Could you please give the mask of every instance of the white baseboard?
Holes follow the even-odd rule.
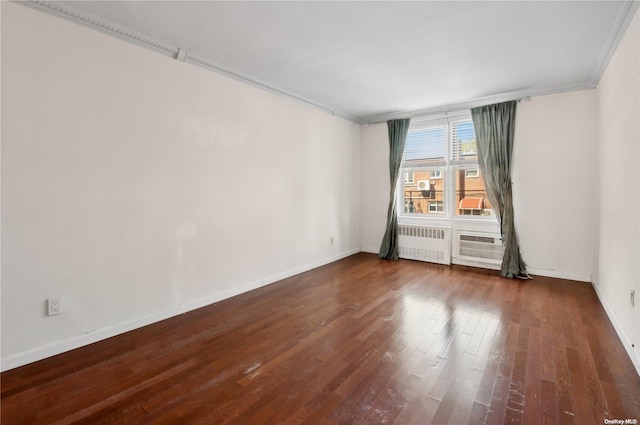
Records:
[[[591,283],[597,295],[599,300],[611,322],[635,368],[638,375],[640,376],[640,357],[639,359],[640,352],[636,351],[632,346],[632,340],[629,338],[617,317],[614,309],[609,304],[603,296],[599,289],[597,283]]]
[[[578,273],[566,272],[552,270],[542,269],[527,267],[527,271],[532,275],[537,276],[541,276],[555,278],[569,280],[591,283],[591,275]]]
[[[257,281],[247,283],[226,291],[160,312],[77,336],[3,358],[0,361],[0,370],[5,371],[37,361],[78,348],[133,330],[182,314],[258,288],[330,263],[352,255],[358,253],[360,249],[352,249],[332,256],[269,276]]]
[[[380,247],[370,246],[361,246],[360,249],[361,252],[369,253],[374,254],[378,254],[380,249]]]

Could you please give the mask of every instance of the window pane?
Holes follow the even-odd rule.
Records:
[[[455,215],[480,216],[493,216],[494,213],[487,197],[483,182],[479,175],[476,177],[470,177],[468,172],[474,170],[454,169],[455,183]]]
[[[426,117],[412,122],[407,137],[402,166],[401,190],[399,192],[397,209],[400,214],[449,218],[465,216],[486,217],[495,215],[486,194],[480,174],[474,126],[470,116],[461,114],[449,118],[435,117]]]
[[[442,213],[444,210],[444,203],[441,201],[429,201],[428,204],[428,209],[430,213]]]
[[[457,161],[477,161],[477,155],[475,135],[474,129],[472,121],[460,121],[451,123],[451,136],[452,140],[451,151],[451,159]]]
[[[405,183],[414,183],[414,172],[411,170],[409,170],[405,172],[405,180],[404,178]]]
[[[432,179],[430,174],[435,170],[414,170],[414,182],[404,184],[404,189],[403,210],[405,214],[436,215],[442,215],[444,211],[444,178]]]
[[[408,167],[433,164],[438,163],[444,163],[446,150],[446,134],[444,125],[422,129],[410,130],[407,136],[404,152],[404,166]]]

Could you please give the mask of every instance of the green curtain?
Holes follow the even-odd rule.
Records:
[[[512,199],[511,163],[514,138],[515,120],[517,100],[470,109],[475,130],[479,165],[487,194],[501,227],[501,234],[504,253],[501,269],[501,275],[510,278],[529,278],[526,269],[526,265],[521,256],[514,224],[514,213]]]
[[[409,127],[410,119],[400,119],[398,120],[391,120],[387,122],[389,138],[389,145],[390,149],[389,158],[390,184],[390,190],[386,229],[379,252],[379,257],[383,259],[398,260],[398,248],[397,244],[398,236],[396,203],[395,194],[407,135]]]

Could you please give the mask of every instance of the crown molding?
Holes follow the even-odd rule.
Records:
[[[187,62],[228,77],[315,108],[332,115],[359,124],[371,124],[399,118],[410,118],[454,112],[488,104],[529,97],[541,96],[577,90],[592,89],[596,87],[610,60],[617,48],[635,14],[640,7],[640,0],[626,0],[618,16],[615,28],[611,33],[598,61],[598,65],[587,83],[540,90],[524,90],[478,98],[459,103],[437,106],[424,109],[407,111],[397,111],[366,117],[357,117],[272,85],[251,76],[230,69],[220,64],[188,52],[181,48],[150,37],[70,6],[47,0],[12,0],[16,3],[24,5],[99,31],[183,62]]]
[[[589,83],[589,88],[595,88],[606,69],[618,46],[625,34],[633,18],[640,7],[640,0],[625,1],[619,13],[612,31],[598,59],[598,64],[593,73]]]
[[[530,98],[581,90],[586,90],[594,88],[586,84],[577,84],[545,89],[529,89],[476,98],[468,101],[452,104],[436,106],[424,109],[407,111],[397,111],[370,117],[365,120],[361,124],[380,124],[392,119],[413,118],[419,118],[428,116],[439,115],[447,116],[453,114],[473,108],[486,105],[514,100],[521,100]]]
[[[228,77],[315,108],[332,115],[359,124],[363,122],[359,118],[282,89],[259,80],[253,77],[233,70],[207,59],[193,54],[179,47],[151,37],[67,5],[47,0],[13,0],[14,3],[24,5],[90,28],[131,43],[170,57],[182,62],[187,62]]]
[[[269,84],[260,80],[239,72],[230,69],[217,63],[196,55],[187,52],[184,62],[190,63],[218,73],[270,92],[277,94],[306,105],[310,106],[337,117],[359,124],[361,123],[361,119],[352,115],[342,112],[304,97]]]
[[[163,54],[167,56],[175,57],[179,51],[178,47],[174,46],[132,30],[77,9],[70,6],[51,1],[41,0],[15,0],[14,3],[24,5],[70,21],[79,24],[83,25],[129,42]]]

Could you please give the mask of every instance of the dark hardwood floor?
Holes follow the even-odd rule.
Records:
[[[367,253],[357,255],[213,305],[67,353],[1,374],[1,424],[500,424],[603,424],[605,419],[638,419],[640,424],[640,380],[590,284],[538,277],[531,281],[507,280],[488,272],[407,261],[387,262]]]

